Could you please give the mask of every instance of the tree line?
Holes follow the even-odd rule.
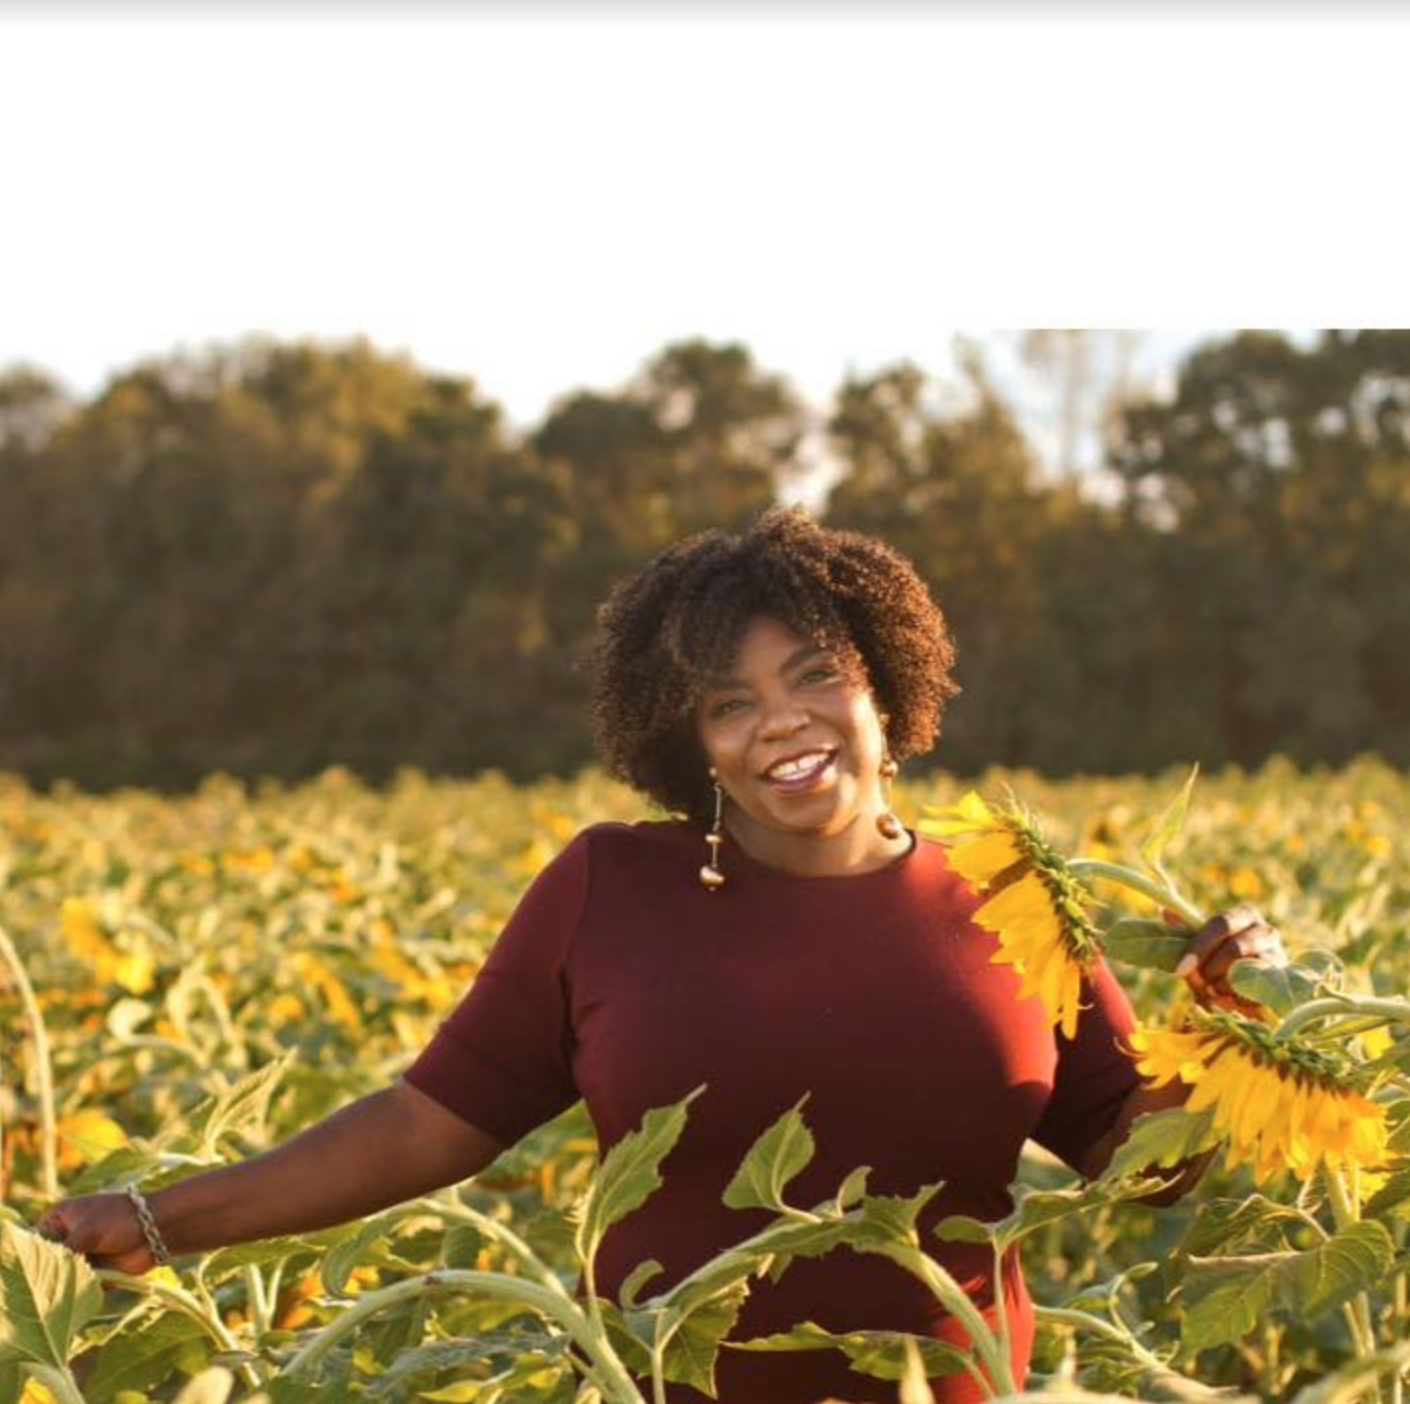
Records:
[[[81,403],[38,370],[0,375],[0,766],[42,783],[189,785],[211,771],[295,779],[336,763],[381,780],[403,765],[459,774],[494,766],[521,779],[574,768],[589,758],[584,657],[598,604],[614,581],[680,535],[711,526],[739,528],[774,501],[791,501],[821,443],[836,475],[819,517],[880,536],[913,557],[956,632],[962,695],[952,703],[935,761],[963,773],[997,761],[1052,773],[1145,770],[1187,760],[1254,765],[1272,753],[1332,764],[1369,750],[1410,765],[1410,332],[1325,333],[1307,347],[1261,331],[1209,341],[1184,358],[1173,397],[1127,401],[1105,434],[1111,491],[1095,495],[1071,475],[1049,475],[977,356],[965,359],[961,401],[909,362],[846,380],[822,414],[740,345],[687,341],[666,346],[623,388],[568,394],[523,433],[467,378],[435,374],[363,342],[333,345],[255,341],[139,364]]]

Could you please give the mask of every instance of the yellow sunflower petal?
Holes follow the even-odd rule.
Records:
[[[921,832],[929,836],[942,838],[962,834],[982,832],[999,827],[1001,822],[976,791],[970,791],[955,805],[929,810],[919,825]]]
[[[1025,855],[1015,835],[1007,830],[987,834],[951,848],[948,853],[949,866],[977,888],[984,888],[1000,873],[1022,861]]]

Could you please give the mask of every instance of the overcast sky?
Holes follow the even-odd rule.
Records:
[[[0,221],[0,363],[37,363],[83,394],[140,357],[261,332],[283,337],[368,335],[379,346],[475,379],[523,425],[540,416],[553,396],[580,385],[615,386],[672,338],[738,339],[820,402],[846,374],[906,357],[943,373],[955,330],[1080,325],[1160,327],[1141,352],[1154,373],[1211,326],[1397,323],[1405,313],[1401,152],[1405,23],[1369,5],[1332,23],[1295,6],[1277,23],[1256,6],[1219,23],[1131,9],[951,8],[940,21],[895,4],[851,21],[841,7],[691,10],[654,20],[648,7],[481,9],[465,20],[437,7],[232,12],[63,5],[10,7],[0,21],[0,132],[4,133],[4,206]]]

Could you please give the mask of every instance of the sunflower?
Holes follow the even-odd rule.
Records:
[[[950,842],[949,866],[989,898],[974,914],[975,922],[998,936],[1000,948],[991,962],[1011,965],[1022,980],[1020,997],[1039,996],[1049,1017],[1070,1040],[1077,1030],[1083,973],[1098,952],[1097,933],[1087,912],[1088,893],[1068,871],[1061,857],[1042,838],[1030,816],[1017,809],[994,809],[972,790],[957,805],[934,812],[918,826],[924,834]]]
[[[1284,1170],[1307,1181],[1321,1165],[1378,1171],[1387,1159],[1387,1126],[1384,1108],[1366,1098],[1353,1084],[1348,1066],[1326,1053],[1278,1037],[1268,1026],[1216,1010],[1191,1010],[1188,1027],[1171,1031],[1138,1026],[1128,1041],[1138,1069],[1155,1088],[1177,1079],[1194,1088],[1184,1108],[1193,1114],[1211,1110],[1215,1127],[1228,1139],[1226,1165],[1230,1170],[1248,1162],[1259,1185]]]

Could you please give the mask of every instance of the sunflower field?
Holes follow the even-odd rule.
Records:
[[[134,790],[101,797],[0,779],[0,1404],[370,1400],[647,1404],[673,1379],[706,1389],[751,1278],[804,1254],[879,1252],[925,1279],[957,1315],[966,1302],[913,1228],[932,1187],[908,1200],[869,1195],[859,1174],[822,1205],[792,1204],[787,1186],[813,1153],[803,1107],[762,1133],[726,1196],[732,1206],[773,1211],[772,1224],[663,1293],[644,1266],[613,1303],[591,1292],[593,1254],[604,1230],[651,1194],[691,1101],[656,1110],[602,1161],[581,1106],[536,1132],[472,1181],[339,1229],[218,1250],[136,1278],[94,1268],[30,1229],[56,1199],[136,1185],[147,1191],[262,1150],[398,1076],[464,992],[531,877],[585,824],[647,816],[635,796],[595,775],[519,788],[497,775],[450,783],[408,772],[380,791],[336,770],[300,787],[248,787],[219,775],[179,799]],[[1193,1088],[1185,1108],[1144,1117],[1102,1180],[1085,1185],[1035,1146],[1025,1152],[1014,1212],[1000,1223],[945,1219],[941,1236],[1021,1247],[1040,1326],[1026,1397],[1402,1402],[1410,1365],[1410,894],[1406,886],[1410,777],[1372,760],[1307,774],[1275,760],[1255,773],[1062,781],[999,771],[963,785],[943,775],[897,786],[897,813],[942,831],[981,889],[1008,959],[1061,1023],[1076,1018],[1071,971],[1056,957],[1103,948],[1142,1019],[1133,1050],[1150,1081]],[[971,1352],[875,1331],[833,1336],[807,1324],[746,1348],[845,1350],[855,1371],[892,1380],[903,1404],[931,1399],[927,1378],[968,1369],[994,1398],[1019,1397],[1001,1340],[976,1318]],[[1264,1010],[1258,1019],[1192,1009],[1175,974],[1189,925],[1242,901],[1255,904],[1285,937],[1288,968],[1240,967],[1233,984]],[[1200,1187],[1170,1208],[1136,1202],[1156,1186],[1136,1173],[1218,1147]]]

